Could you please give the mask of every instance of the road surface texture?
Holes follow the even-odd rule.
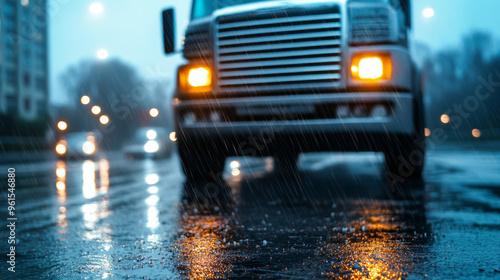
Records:
[[[310,154],[301,156],[298,171],[276,169],[271,159],[233,158],[228,160],[223,182],[185,182],[176,155],[164,160],[126,160],[119,154],[102,155],[96,160],[66,162],[51,160],[27,163],[1,164],[6,183],[7,167],[15,167],[17,179],[16,273],[9,272],[6,255],[8,230],[2,230],[2,263],[1,279],[223,279],[227,278],[240,279],[256,278],[287,279],[339,278],[350,279],[468,279],[500,278],[500,149],[465,149],[460,147],[446,146],[429,152],[423,181],[407,180],[392,188],[385,182],[383,158],[376,154]],[[2,197],[7,201],[6,188],[2,187]]]

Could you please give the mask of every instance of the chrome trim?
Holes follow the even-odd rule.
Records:
[[[248,134],[257,133],[263,129],[279,130],[280,133],[332,132],[343,133],[384,133],[413,134],[413,128],[411,121],[413,117],[413,95],[409,93],[379,93],[363,93],[307,95],[260,97],[226,99],[211,101],[185,101],[173,106],[175,110],[190,108],[208,107],[215,111],[219,107],[263,105],[308,104],[362,102],[383,102],[389,101],[393,103],[392,116],[381,118],[369,118],[325,119],[312,120],[278,121],[234,122],[204,123],[198,123],[188,126],[178,123],[183,133],[206,134]]]

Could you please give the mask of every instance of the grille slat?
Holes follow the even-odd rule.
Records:
[[[276,24],[291,23],[307,21],[321,20],[325,20],[340,19],[340,15],[336,14],[327,14],[325,15],[321,15],[299,16],[293,17],[277,18],[258,20],[245,21],[233,23],[219,24],[219,30],[234,28],[238,28],[243,27]]]
[[[288,43],[270,44],[255,46],[251,46],[251,52],[261,51],[268,50],[279,50],[299,48],[307,47],[330,46],[333,48],[340,46],[340,40],[323,40],[321,41],[316,41],[296,42]],[[223,54],[243,52],[249,52],[249,47],[245,46],[245,47],[224,48],[220,48],[219,54]]]
[[[342,58],[335,56],[337,57],[331,57],[309,58],[302,58],[282,60],[260,61],[253,62],[235,63],[228,63],[225,65],[223,70],[219,70],[219,72],[230,71],[237,71],[238,69],[245,70],[243,69],[254,68],[277,67],[290,67],[296,65],[317,64],[321,65],[322,64],[330,64],[334,63],[336,64],[340,62]]]
[[[260,76],[282,74],[287,74],[292,73],[301,74],[304,72],[313,72],[336,71],[340,71],[340,65],[322,65],[324,66],[317,65],[312,66],[304,66],[283,68],[273,69],[274,68],[268,69],[248,70],[244,71],[238,70],[240,71],[229,71],[225,70],[224,72],[219,72],[219,77],[223,78],[226,77],[253,76]]]
[[[321,23],[317,24],[304,24],[288,26],[284,26],[268,28],[250,29],[232,31],[222,32],[219,29],[219,39],[223,40],[228,37],[232,38],[236,38],[253,35],[258,35],[259,37],[263,37],[267,34],[271,35],[271,36],[277,33],[288,33],[301,31],[303,32],[311,30],[323,30],[336,31],[340,29],[340,23]]]
[[[340,70],[340,66],[336,65],[330,65],[318,66],[314,65],[316,66],[294,67],[283,68],[273,69],[262,69],[256,70],[236,71],[226,72],[219,73],[219,77],[223,78],[228,77],[237,77],[250,75],[257,76],[261,76],[281,74],[288,74],[292,73],[299,74],[305,72],[305,71],[310,72],[338,71]]]
[[[276,41],[291,40],[290,35],[278,35],[270,37],[244,38],[240,38],[236,39],[219,41],[219,46],[236,45],[251,44],[266,43]],[[332,32],[313,32],[293,35],[293,40],[302,40],[309,39],[313,40],[319,38],[340,38],[342,32],[336,31]]]
[[[253,78],[237,79],[229,79],[225,81],[224,85],[238,85],[244,83],[247,85],[258,84],[273,84],[285,82],[307,81],[328,80],[334,80],[340,78],[340,74],[319,74],[321,75],[315,74],[317,75],[300,75],[290,76],[268,77]]]
[[[227,19],[222,16],[217,19],[216,26],[216,62],[218,82],[218,91],[224,93],[232,93],[249,92],[256,93],[274,90],[298,90],[322,87],[338,87],[341,79],[341,27],[341,17],[338,6],[334,4],[326,8],[313,10],[295,11],[294,15],[288,16],[284,15],[278,16],[271,11],[267,14],[258,13],[258,19],[247,15],[240,18],[233,16]]]
[[[270,53],[251,53],[239,55],[234,55],[219,57],[220,62],[228,61],[249,60],[255,60],[269,58],[280,58],[287,57],[306,56],[317,55],[322,54],[320,55],[330,56],[334,54],[338,55],[341,53],[340,48],[333,48],[329,49],[316,49],[308,50],[286,51]]]

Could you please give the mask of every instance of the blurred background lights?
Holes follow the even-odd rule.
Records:
[[[91,108],[91,112],[95,115],[97,115],[101,112],[101,108],[98,106],[94,106]]]
[[[426,8],[422,11],[422,15],[426,18],[430,18],[434,16],[435,14],[434,10],[431,8]]]
[[[431,130],[429,128],[425,128],[424,133],[425,131],[425,136],[428,137],[431,135]]]
[[[159,182],[159,176],[156,174],[150,174],[146,176],[145,181],[147,184],[152,185],[153,185]]]
[[[62,121],[59,121],[57,125],[58,129],[62,131],[66,130],[68,126],[66,122]]]
[[[443,114],[440,119],[443,124],[448,124],[450,120],[450,118],[447,114]]]
[[[152,108],[149,112],[151,117],[155,118],[156,117],[160,114],[159,113],[158,109],[154,108]]]
[[[106,115],[102,115],[100,118],[100,120],[101,124],[105,125],[109,123],[109,117]]]
[[[478,138],[482,137],[481,136],[481,131],[478,129],[473,129],[472,132],[473,137]]]
[[[177,141],[176,132],[174,131],[173,133],[172,131],[169,135],[169,137],[172,142],[176,142]]]
[[[90,97],[86,95],[85,95],[81,97],[81,103],[84,105],[88,105],[90,102]]]
[[[96,56],[97,54],[97,58],[100,58],[98,59],[104,60],[108,58],[109,54],[107,50],[105,49],[100,49],[99,51],[98,49]]]
[[[104,7],[101,3],[97,2],[93,3],[89,6],[89,12],[96,15],[102,13],[104,9]]]

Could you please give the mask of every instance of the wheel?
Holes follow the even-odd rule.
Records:
[[[388,171],[393,174],[403,178],[421,178],[422,176],[425,160],[426,147],[425,144],[425,126],[423,105],[421,93],[414,102],[414,134],[410,136],[397,138],[396,143],[392,143],[393,145],[384,151]]]
[[[178,138],[178,153],[183,171],[188,180],[213,180],[220,181],[222,177],[226,157],[224,152],[221,147],[217,145],[218,142],[205,138],[203,142],[184,138]]]

